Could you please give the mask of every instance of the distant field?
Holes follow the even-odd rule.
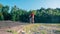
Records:
[[[15,34],[19,34],[17,33],[24,34],[22,33],[29,34],[60,34],[60,24],[51,24],[47,23],[49,24],[45,23],[36,23],[32,24],[19,22],[7,21],[0,21],[0,34],[13,34],[11,33]]]

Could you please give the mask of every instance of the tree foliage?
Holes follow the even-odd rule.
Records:
[[[31,12],[34,12],[35,16],[34,20],[35,20],[36,23],[59,23],[60,21],[60,8],[53,9],[51,8],[46,8],[48,9],[43,8],[35,10],[29,10],[29,11],[18,8],[16,5],[12,7],[11,6],[11,10],[9,9],[10,7],[8,5],[4,6],[1,4],[0,5],[0,20],[9,20],[16,21],[29,22],[29,14],[30,16]],[[9,13],[9,11],[10,11],[10,12]]]

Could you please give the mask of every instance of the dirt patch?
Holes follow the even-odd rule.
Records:
[[[22,29],[23,25],[26,25],[27,23],[18,22],[10,21],[0,21],[0,34],[5,34],[5,33],[9,34],[7,33],[12,34],[8,32],[5,31],[9,30],[12,30],[17,31],[21,29]]]

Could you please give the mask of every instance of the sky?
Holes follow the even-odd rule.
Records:
[[[18,8],[22,9],[27,10],[34,10],[42,8],[40,7],[47,8],[60,8],[60,0],[0,0],[0,3],[4,5],[9,5],[7,6],[13,7],[15,4]]]

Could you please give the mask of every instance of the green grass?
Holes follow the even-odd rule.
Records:
[[[23,28],[23,32],[24,30],[26,34],[30,34],[34,32],[43,34],[47,34],[47,31],[45,30],[39,30],[38,28],[42,26],[50,27],[53,26],[60,27],[60,24],[41,24],[35,23],[37,24],[31,24],[25,25]],[[17,32],[13,30],[7,30],[7,32],[12,32],[13,34],[17,34]],[[56,30],[59,31],[60,33],[60,30]]]
[[[60,30],[56,30],[55,32],[60,32]]]
[[[18,34],[16,31],[12,30],[7,30],[7,32],[9,32],[13,34]]]
[[[60,26],[60,24],[39,24],[35,23],[37,24],[32,24],[24,26],[24,30],[26,33],[27,34],[31,34],[32,31],[33,32],[42,32],[42,34],[47,34],[47,31],[45,30],[39,30],[37,29],[41,26],[49,26],[47,27],[52,26]],[[30,30],[31,32],[29,32]]]

